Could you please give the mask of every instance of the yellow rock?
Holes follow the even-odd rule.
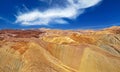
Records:
[[[32,30],[1,30],[0,33],[0,72],[120,72],[120,27],[110,27],[112,28],[108,28],[101,30],[96,31],[92,30],[88,31],[90,30],[83,31],[85,30],[76,31],[68,30],[52,30],[48,29]]]

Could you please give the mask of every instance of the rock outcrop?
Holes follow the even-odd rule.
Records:
[[[1,30],[0,33],[0,72],[120,72],[120,27],[110,27],[112,28],[108,28],[101,30],[73,30],[56,30],[46,29],[28,30]]]

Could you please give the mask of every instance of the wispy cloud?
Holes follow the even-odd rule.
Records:
[[[46,25],[50,24],[54,22],[54,23],[63,24],[68,23],[67,21],[62,18],[74,19],[78,18],[77,17],[83,13],[84,13],[85,9],[96,5],[100,2],[102,1],[100,0],[66,0],[65,7],[62,7],[58,6],[60,7],[55,7],[49,8],[44,11],[40,11],[39,9],[36,9],[32,11],[30,11],[26,13],[22,13],[17,15],[16,18],[17,18],[15,22],[17,23],[21,23],[23,25]],[[49,1],[52,2],[51,0]]]
[[[12,24],[13,22],[5,18],[1,17],[0,16],[0,20],[4,21],[4,22]]]
[[[2,17],[0,17],[0,20],[6,20]]]

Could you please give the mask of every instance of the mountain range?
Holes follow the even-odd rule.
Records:
[[[65,30],[51,29],[43,28],[37,29],[23,30],[25,29],[17,30],[8,29],[4,30],[0,30],[0,72],[120,72],[120,27],[118,26],[113,26],[113,27],[101,29],[102,30]]]

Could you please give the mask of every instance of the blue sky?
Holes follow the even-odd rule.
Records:
[[[120,24],[120,0],[0,0],[0,29],[20,29],[39,28],[44,27],[48,28],[63,29],[98,29],[113,26],[119,26]]]

